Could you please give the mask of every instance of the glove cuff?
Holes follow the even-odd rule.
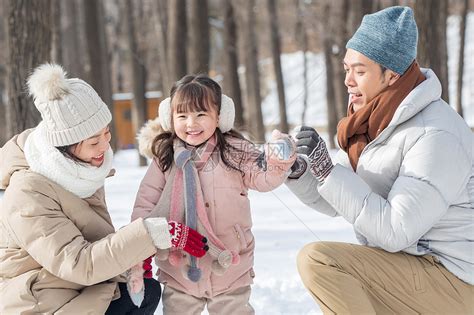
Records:
[[[307,167],[307,163],[305,159],[302,156],[298,155],[294,163],[291,168],[291,172],[288,177],[288,178],[293,179],[297,179],[306,171]]]
[[[152,239],[155,246],[159,249],[167,249],[172,246],[171,241],[171,236],[169,232],[168,223],[166,218],[160,217],[155,218],[148,218],[144,220],[145,226]]]

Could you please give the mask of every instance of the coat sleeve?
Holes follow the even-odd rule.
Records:
[[[320,212],[329,216],[338,216],[337,211],[323,198],[321,196],[318,190],[319,182],[317,178],[311,174],[309,167],[307,167],[305,173],[301,175],[301,177],[297,179],[292,179],[288,178],[285,183],[292,192],[306,205]],[[351,167],[347,155],[343,150],[339,150],[334,159],[333,163],[339,164],[345,167]],[[309,162],[305,156],[303,157],[309,165]]]
[[[10,206],[8,210],[1,211],[4,215],[3,220],[10,234],[16,239],[17,243],[29,253],[35,261],[56,277],[72,282],[88,286],[110,279],[122,273],[135,264],[154,254],[156,250],[142,220],[138,220],[98,241],[92,243],[86,240],[73,222],[62,212],[61,207],[54,198],[54,190],[43,185],[40,189],[29,189],[19,181],[15,188],[10,185],[9,189],[15,189],[12,194],[18,202],[9,202]]]
[[[160,168],[156,159],[153,159],[143,179],[142,180],[138,190],[131,218],[132,222],[138,218],[146,218],[151,212],[160,199],[162,193],[166,183],[165,175]]]
[[[278,187],[284,182],[288,175],[288,173],[296,158],[296,153],[292,153],[288,160],[281,160],[275,157],[269,157],[268,150],[264,155],[254,144],[244,141],[241,146],[244,152],[243,151],[242,163],[240,168],[244,174],[243,179],[245,187],[262,192],[270,191]]]
[[[287,179],[285,183],[290,190],[296,195],[298,199],[308,206],[324,214],[331,216],[336,216],[338,215],[335,209],[319,194],[318,189],[319,182],[317,178],[310,172],[308,166],[305,172],[300,178],[296,179]]]
[[[355,173],[350,169],[337,165],[319,188],[320,195],[324,198],[371,243],[391,252],[396,252],[408,248],[419,240],[447,211],[449,207],[459,195],[469,179],[471,167],[471,152],[467,152],[456,137],[449,133],[441,131],[431,131],[422,136],[412,147],[408,149],[401,164],[398,177],[395,181],[386,199],[372,191],[370,187]]]

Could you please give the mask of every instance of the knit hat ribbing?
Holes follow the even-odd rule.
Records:
[[[357,51],[381,65],[401,75],[404,73],[415,59],[417,52],[418,31],[412,9],[408,7],[397,6],[390,7],[372,14],[365,15],[360,26],[351,39],[347,42],[346,47]]]
[[[84,81],[79,79],[70,79],[66,78],[66,73],[60,65],[46,63],[36,68],[28,80],[29,93],[33,96],[35,106],[38,109],[47,128],[47,137],[50,144],[56,147],[69,145],[78,143],[92,136],[104,128],[110,123],[112,116],[107,106],[92,87]]]

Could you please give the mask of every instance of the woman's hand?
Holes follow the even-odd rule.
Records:
[[[144,221],[146,227],[152,239],[155,246],[159,249],[167,249],[171,247],[186,251],[191,255],[199,258],[205,255],[209,248],[207,245],[207,240],[203,235],[183,224],[175,221],[168,221],[164,218],[160,217],[155,218],[146,218]]]

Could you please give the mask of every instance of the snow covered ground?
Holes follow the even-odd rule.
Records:
[[[253,230],[256,242],[255,259],[255,267],[256,277],[254,281],[251,303],[255,309],[257,314],[299,314],[321,314],[319,308],[307,292],[300,280],[296,267],[296,256],[299,249],[309,242],[318,241],[340,241],[357,243],[350,225],[340,218],[331,218],[320,214],[301,203],[284,185],[274,191],[266,193],[260,193],[252,191],[249,195],[251,202],[254,227]],[[115,227],[118,228],[128,223],[132,209],[136,192],[146,169],[138,167],[137,154],[135,150],[127,150],[116,153],[114,164],[117,171],[115,176],[106,180],[106,190],[107,202]],[[156,314],[162,314],[161,303]]]

